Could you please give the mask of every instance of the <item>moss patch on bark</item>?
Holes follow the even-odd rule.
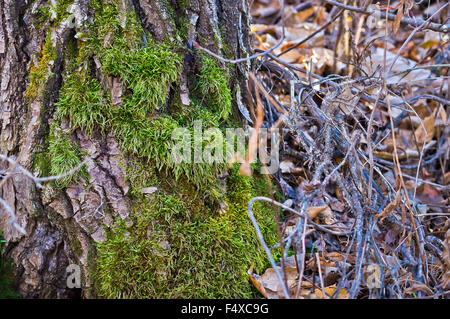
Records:
[[[205,126],[223,130],[231,111],[231,93],[228,88],[229,78],[228,72],[206,56],[198,56],[197,69],[191,89],[191,105],[187,107],[180,103],[178,83],[183,67],[183,55],[187,50],[178,43],[164,43],[153,41],[146,35],[134,13],[124,12],[118,0],[99,1],[94,0],[89,4],[94,23],[79,31],[80,37],[67,44],[64,54],[65,68],[62,87],[52,122],[47,153],[40,157],[47,160],[50,172],[58,173],[71,168],[81,160],[81,154],[67,136],[59,135],[58,127],[63,120],[68,120],[72,130],[81,129],[87,134],[113,132],[126,158],[126,179],[130,186],[129,196],[134,208],[132,215],[133,225],[129,226],[119,219],[107,232],[107,240],[97,245],[97,269],[94,275],[96,291],[99,296],[107,298],[243,298],[255,296],[246,272],[253,262],[257,271],[263,269],[267,262],[247,214],[247,205],[252,196],[268,195],[264,177],[250,178],[239,175],[237,167],[232,168],[226,182],[226,190],[219,186],[218,177],[227,169],[225,163],[173,163],[170,158],[174,143],[172,132],[182,126],[192,133],[194,120],[201,120]],[[275,244],[275,222],[271,208],[262,204],[256,204],[255,213],[270,244]],[[32,84],[29,94],[30,98],[37,96],[34,87],[38,87],[49,66],[50,48],[46,42],[38,68],[30,76]],[[105,84],[114,79],[121,94],[114,100],[114,89]],[[152,186],[159,188],[155,194],[142,194],[142,188]],[[61,182],[60,187],[76,182],[76,176]]]
[[[246,298],[255,297],[254,292],[248,281],[247,269],[254,263],[256,271],[261,271],[267,266],[265,255],[257,239],[252,225],[247,215],[247,204],[252,196],[261,195],[261,176],[253,179],[239,175],[238,169],[234,166],[227,180],[227,191],[218,205],[213,205],[198,195],[198,190],[187,187],[178,187],[169,191],[163,187],[154,194],[143,196],[135,201],[135,224],[129,228],[121,221],[108,234],[108,240],[98,245],[97,290],[101,297],[110,298]],[[254,210],[269,244],[275,244],[277,240],[272,209],[267,205],[257,205]]]
[[[20,298],[20,295],[14,291],[14,281],[15,281],[11,267],[3,257],[3,245],[5,242],[2,237],[2,233],[0,231],[0,299],[13,299]]]

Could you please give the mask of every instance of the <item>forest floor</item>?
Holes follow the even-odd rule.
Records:
[[[252,121],[254,127],[273,128],[270,143],[279,147],[279,171],[273,176],[286,199],[282,204],[269,198],[254,198],[249,205],[249,214],[273,265],[262,274],[256,274],[249,268],[250,280],[265,298],[448,298],[450,291],[450,176],[449,77],[450,55],[448,25],[450,14],[449,3],[445,2],[403,0],[373,4],[369,1],[340,2],[331,0],[315,1],[286,0],[284,8],[279,0],[253,0],[251,10],[257,69],[250,77],[250,90],[253,97],[249,112],[243,115]],[[272,202],[279,214],[279,245],[268,248],[251,213],[252,203],[260,200]]]

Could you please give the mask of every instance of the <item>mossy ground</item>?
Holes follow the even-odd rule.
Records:
[[[182,71],[184,49],[180,43],[157,43],[146,36],[134,14],[126,13],[126,26],[122,26],[118,18],[124,15],[117,0],[98,1],[92,0],[90,10],[94,12],[94,24],[82,31],[83,37],[69,42],[63,53],[65,62],[64,80],[50,130],[46,152],[35,158],[45,163],[41,166],[56,174],[74,167],[81,161],[81,155],[77,147],[58,128],[62,120],[68,120],[72,129],[82,129],[86,134],[113,132],[126,156],[126,178],[131,187],[130,194],[134,209],[132,216],[134,226],[127,226],[120,220],[108,232],[107,240],[97,245],[97,270],[93,277],[98,295],[107,298],[123,297],[134,298],[182,297],[191,298],[251,297],[254,290],[248,282],[246,271],[254,262],[256,270],[262,270],[267,262],[247,214],[247,203],[253,195],[268,195],[265,178],[251,179],[239,175],[237,166],[230,170],[225,193],[218,185],[218,177],[227,169],[224,163],[202,164],[185,163],[175,164],[169,160],[174,143],[172,133],[175,128],[184,127],[191,131],[193,121],[202,119],[203,125],[221,129],[230,125],[231,94],[227,86],[229,80],[227,71],[210,58],[200,55],[197,62],[198,71],[192,75],[191,104],[188,108],[180,104],[177,82]],[[254,209],[269,243],[275,244],[275,222],[271,208],[258,203]],[[30,69],[30,98],[41,91],[43,72],[48,70],[46,51],[51,51],[46,42],[38,69]],[[94,57],[98,60],[103,78],[119,78],[123,91],[119,105],[113,105],[111,92],[105,89],[95,71]],[[150,186],[157,186],[159,191],[151,195],[143,195],[140,190]],[[78,176],[70,176],[56,187],[64,187],[77,180]],[[166,99],[170,90],[172,98]]]

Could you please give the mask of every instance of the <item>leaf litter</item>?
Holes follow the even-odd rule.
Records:
[[[450,215],[449,208],[450,174],[449,79],[450,54],[448,33],[433,31],[432,24],[412,25],[409,17],[428,20],[438,26],[448,22],[450,10],[437,3],[428,6],[404,0],[391,2],[388,10],[393,18],[387,23],[384,18],[369,25],[367,16],[358,12],[359,8],[369,9],[366,1],[357,1],[359,7],[344,10],[333,1],[285,1],[284,11],[279,0],[254,0],[251,7],[252,23],[251,29],[256,53],[261,53],[276,45],[284,35],[283,42],[272,51],[253,60],[253,71],[249,84],[251,100],[250,116],[255,126],[266,128],[281,127],[280,136],[277,142],[280,159],[279,170],[270,176],[278,185],[285,201],[279,202],[272,198],[256,197],[249,204],[249,215],[272,264],[259,276],[251,266],[248,272],[250,281],[263,297],[271,299],[286,298],[308,299],[391,298],[448,298],[450,291]],[[251,210],[254,201],[264,201],[272,205],[281,217],[279,242],[269,248]],[[252,141],[250,158],[260,145]],[[251,175],[249,165],[244,166],[245,175]],[[274,142],[268,137],[267,148]],[[258,117],[252,109],[258,109]]]

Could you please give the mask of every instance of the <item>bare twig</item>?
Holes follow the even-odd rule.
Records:
[[[34,175],[29,171],[22,166],[15,160],[7,156],[0,154],[0,159],[8,162],[11,166],[8,171],[9,173],[5,174],[5,175],[0,183],[0,187],[5,183],[6,179],[13,176],[17,169],[18,173],[23,175],[28,178],[35,183],[38,188],[43,188],[42,183],[55,180],[61,179],[74,173],[83,167],[87,163],[89,159],[86,159],[74,168],[67,172],[56,176],[42,177],[38,177]],[[4,199],[0,198],[0,203],[10,215],[10,222],[17,230],[23,234],[26,234],[26,232],[17,222],[17,218],[13,210]]]

